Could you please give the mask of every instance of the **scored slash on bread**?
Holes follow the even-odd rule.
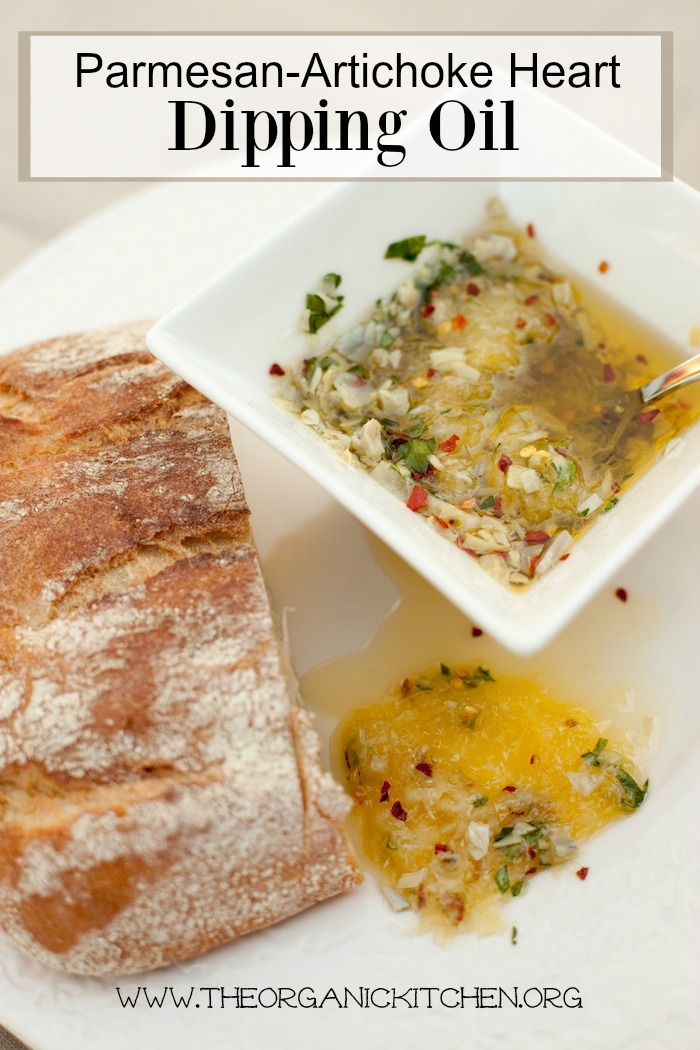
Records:
[[[156,361],[144,348],[145,325],[62,337],[0,358],[0,715],[0,925],[16,944],[50,965],[86,975],[137,972],[193,955],[301,910],[361,881],[343,826],[347,798],[318,763],[318,741],[286,668],[248,523],[248,510],[224,414]]]

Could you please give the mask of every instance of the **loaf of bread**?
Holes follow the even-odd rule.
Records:
[[[344,831],[345,796],[319,765],[317,737],[300,703],[279,642],[249,528],[249,515],[225,415],[153,358],[144,347],[145,325],[57,338],[0,358],[0,927],[19,946],[47,964],[79,974],[134,973],[188,957],[293,914],[357,883],[361,879]]]

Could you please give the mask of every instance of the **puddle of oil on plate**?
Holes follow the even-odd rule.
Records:
[[[654,607],[647,602],[626,604],[615,598],[612,589],[598,599],[609,604],[604,617],[595,602],[543,652],[527,658],[514,655],[483,634],[473,635],[478,628],[381,542],[366,535],[375,572],[392,577],[400,596],[365,648],[339,655],[312,668],[301,679],[301,689],[305,702],[314,711],[324,750],[323,761],[339,772],[334,756],[329,755],[329,741],[338,722],[354,708],[383,699],[404,678],[442,662],[450,666],[475,667],[481,663],[496,676],[515,675],[537,682],[556,700],[587,709],[595,718],[602,736],[608,726],[614,726],[614,735],[629,740],[638,765],[643,772],[663,730],[657,699],[661,695],[650,668],[639,669],[638,639],[652,636],[656,627]]]

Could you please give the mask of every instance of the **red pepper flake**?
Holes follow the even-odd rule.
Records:
[[[439,843],[434,846],[434,851],[437,855],[437,853],[448,852],[448,846],[444,844]]]
[[[532,754],[530,758],[530,763],[531,765],[535,763],[536,759],[536,755],[534,754]]]
[[[570,556],[570,552],[567,552],[559,558],[559,561],[563,561],[567,560]]]
[[[644,364],[648,364],[648,360],[644,354],[640,353],[636,355],[636,361],[637,361]]]
[[[436,515],[433,515],[433,519],[441,528],[445,529],[449,529],[449,523],[444,520]]]
[[[493,509],[495,513],[499,513],[502,508],[502,498],[500,495],[496,495],[495,498],[494,505]]]
[[[433,368],[429,368],[427,372],[427,378],[431,379],[439,376],[440,375],[439,371]]]
[[[515,786],[511,785],[507,785],[502,789],[504,792],[513,793],[518,789]]]
[[[526,325],[527,322],[522,318],[518,318],[515,323],[515,327],[518,329],[523,329]]]
[[[427,777],[432,778],[432,768],[429,763],[425,762],[421,762],[415,765],[415,769],[420,772]]]
[[[532,223],[528,223],[526,229],[528,237],[533,238],[535,237],[535,228]]]
[[[526,876],[532,875],[536,873],[537,873],[538,869],[536,866],[528,869],[525,873]]]
[[[601,261],[598,266],[598,270],[601,274],[605,274],[609,269],[609,263],[606,261]]]
[[[620,587],[615,590],[615,595],[621,602],[626,603],[628,596],[628,594],[625,588]]]
[[[528,573],[531,579],[533,578],[538,564],[541,559],[542,555],[539,554],[529,560]]]
[[[480,295],[480,289],[478,285],[472,282],[469,282],[466,287],[466,290],[469,295],[474,297]]]
[[[452,328],[455,330],[459,330],[465,327],[468,323],[468,319],[462,314],[458,314],[453,318],[452,323]]]
[[[387,801],[389,796],[388,794],[391,787],[390,782],[384,781],[381,788],[380,798],[380,802]]]
[[[527,545],[535,545],[547,543],[551,538],[549,533],[542,531],[527,531],[524,536],[524,540]]]
[[[537,301],[538,302],[540,297],[536,294],[532,294],[525,299],[524,302],[525,305],[528,306],[534,305]]]
[[[551,326],[556,326],[558,323],[557,319],[550,313],[546,313],[545,318],[546,322]]]
[[[404,809],[400,801],[396,801],[392,806],[391,810],[391,814],[398,820],[405,822],[407,818],[407,813]]]
[[[421,309],[421,314],[423,317],[427,317],[433,314],[436,308],[433,304],[425,304]]]
[[[272,376],[283,376],[286,374],[284,369],[277,363],[273,363],[269,369],[269,374]]]
[[[589,868],[587,867],[582,867],[575,872],[577,876],[581,881],[585,880],[588,874]]]
[[[534,847],[532,846],[528,846],[527,852],[528,856],[530,859],[534,859],[536,856],[536,851]]]
[[[512,465],[512,461],[506,454],[502,454],[498,462],[498,466],[499,470],[505,474],[510,466]]]
[[[603,378],[606,383],[614,382],[615,378],[615,372],[613,368],[609,363],[605,363],[603,367]]]
[[[472,637],[479,637],[483,635],[483,631],[481,628],[477,627],[472,627],[471,632]]]
[[[660,409],[654,409],[641,413],[637,418],[637,422],[644,423],[651,422],[659,415]]]
[[[415,485],[408,499],[406,505],[411,511],[416,511],[425,506],[427,502],[428,494],[422,487]]]
[[[453,434],[448,438],[444,441],[440,443],[438,447],[445,453],[451,453],[454,449],[459,439],[459,435]]]

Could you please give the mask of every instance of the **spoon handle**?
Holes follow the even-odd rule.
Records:
[[[646,404],[664,395],[699,379],[700,379],[700,353],[673,368],[639,388],[642,402]]]

